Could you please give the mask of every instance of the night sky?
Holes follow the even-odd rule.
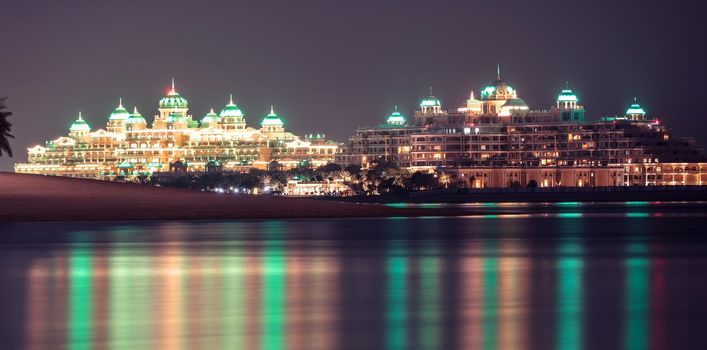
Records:
[[[702,146],[707,145],[707,118],[701,106],[705,100],[707,27],[700,1],[661,1],[658,5],[645,1],[540,1],[519,0],[493,1],[235,1],[54,1],[4,0],[0,6],[0,96],[7,96],[13,125],[15,158],[0,158],[0,170],[9,170],[12,163],[26,160],[26,148],[66,134],[79,109],[94,129],[102,128],[120,96],[129,109],[136,105],[150,124],[158,103],[174,76],[178,91],[189,100],[190,113],[200,119],[212,106],[220,111],[231,92],[245,113],[248,126],[256,126],[273,103],[289,129],[297,134],[320,131],[341,142],[360,126],[382,122],[396,104],[408,117],[431,85],[446,110],[459,107],[472,88],[476,91],[495,78],[496,63],[501,65],[502,75],[534,109],[549,107],[567,80],[578,95],[590,119],[621,113],[636,95],[650,114],[656,115],[678,135],[695,137]]]

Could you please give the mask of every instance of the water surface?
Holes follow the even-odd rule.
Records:
[[[214,222],[93,223],[25,223],[0,225],[0,311],[0,343],[5,348],[54,349],[479,349],[695,349],[707,346],[707,245],[705,204],[636,202],[604,205],[581,203],[553,205],[524,204],[468,205],[470,217]]]

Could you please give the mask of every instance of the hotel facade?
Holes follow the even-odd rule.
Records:
[[[649,116],[636,100],[623,115],[590,121],[585,118],[585,111],[577,96],[567,87],[559,93],[553,106],[544,110],[531,110],[514,88],[502,80],[499,72],[496,80],[481,90],[480,99],[475,99],[473,90],[468,100],[455,111],[444,110],[439,99],[431,94],[420,101],[419,108],[409,120],[396,110],[380,125],[360,128],[339,151],[337,162],[344,165],[358,164],[365,168],[378,158],[392,161],[410,170],[437,171],[453,174],[459,186],[476,188],[495,187],[524,187],[530,184],[540,187],[630,186],[637,185],[707,185],[707,157],[691,138],[675,138],[657,118]]]
[[[212,109],[198,121],[188,114],[188,101],[176,91],[173,81],[171,90],[159,102],[159,114],[155,115],[150,128],[145,118],[134,108],[131,114],[123,105],[122,99],[109,117],[105,129],[93,130],[86,119],[80,113],[69,129],[68,135],[28,149],[28,163],[15,164],[15,172],[87,178],[112,179],[119,177],[130,178],[145,174],[177,170],[192,172],[208,171],[212,168],[228,171],[242,171],[250,168],[273,169],[288,169],[307,163],[317,166],[334,161],[338,146],[335,142],[326,140],[324,134],[311,134],[301,138],[285,130],[283,118],[277,115],[272,107],[269,113],[263,117],[259,128],[247,127],[244,112],[231,98],[218,114]]]

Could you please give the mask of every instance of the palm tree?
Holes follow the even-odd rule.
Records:
[[[260,177],[260,182],[262,183],[263,187],[269,187],[273,182],[273,178],[269,175],[264,175]]]
[[[332,178],[335,180],[350,181],[352,180],[352,176],[348,171],[344,170],[340,170],[333,173],[332,174]]]
[[[439,177],[439,181],[446,189],[451,182],[452,184],[453,176],[453,175],[449,173],[443,172],[442,172]]]
[[[6,108],[5,101],[7,97],[2,97],[0,100],[0,156],[2,156],[4,150],[12,158],[12,151],[9,142],[9,138],[14,138],[14,136],[10,134],[12,124],[6,119],[12,115],[12,113],[5,110]]]

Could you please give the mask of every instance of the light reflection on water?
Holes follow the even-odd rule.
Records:
[[[643,349],[680,348],[707,339],[698,331],[686,337],[687,331],[707,322],[707,302],[696,297],[707,291],[703,277],[707,267],[704,255],[706,244],[697,226],[703,221],[649,216],[609,216],[601,221],[579,214],[553,217],[516,217],[480,221],[461,218],[394,219],[138,224],[112,225],[65,224],[56,229],[40,224],[18,224],[2,227],[12,237],[4,244],[2,261],[3,305],[18,304],[2,316],[2,342],[24,348],[193,349],[197,348],[294,349],[372,348],[391,349],[589,349],[594,348]],[[666,231],[678,229],[683,233],[678,238],[665,235]]]

